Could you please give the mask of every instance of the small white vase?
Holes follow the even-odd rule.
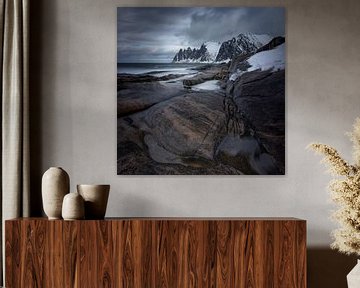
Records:
[[[360,286],[360,259],[359,261],[358,259],[357,264],[350,272],[347,276],[347,278],[348,288],[359,288]]]
[[[69,177],[65,170],[59,167],[51,167],[43,174],[42,181],[42,192],[43,208],[45,212],[49,219],[61,219],[62,205],[63,199],[65,195],[69,193],[69,184],[70,182]]]
[[[81,195],[75,192],[76,193],[70,193],[64,196],[62,208],[62,216],[64,220],[79,220],[83,219],[85,215],[84,208],[84,201]]]
[[[85,219],[103,219],[106,213],[106,210],[109,193],[110,185],[90,185],[80,184],[82,185],[77,185],[77,189],[78,193],[82,196],[85,202]]]

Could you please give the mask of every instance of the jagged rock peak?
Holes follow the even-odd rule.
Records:
[[[242,54],[246,54],[256,52],[256,50],[266,44],[271,40],[271,36],[267,35],[261,35],[250,33],[242,33],[235,37],[222,43],[218,54],[215,61],[218,62],[224,62],[229,61],[234,58]]]
[[[222,43],[218,42],[209,41],[204,43],[198,48],[189,48],[180,49],[173,58],[173,62],[176,63],[209,62],[227,62],[240,55],[244,55],[250,53],[254,53],[260,48],[267,44],[271,41],[272,37],[264,34],[262,35],[250,33],[241,33],[236,36]]]
[[[285,42],[285,38],[281,36],[277,36],[279,37],[275,37],[269,42],[257,50],[256,53],[273,49],[278,46],[284,43]]]
[[[177,63],[185,63],[200,62],[210,63],[215,61],[220,45],[220,43],[214,42],[205,42],[199,47],[201,48],[192,48],[188,47],[187,49],[180,49],[179,51],[174,57],[172,62]]]

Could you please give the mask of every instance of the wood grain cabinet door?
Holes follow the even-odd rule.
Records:
[[[306,221],[294,219],[268,219],[264,218],[254,219],[233,218],[227,219],[191,219],[163,218],[94,220],[76,221],[49,220],[40,218],[25,218],[6,221],[6,288],[35,287],[54,288],[73,287],[96,288],[104,287],[155,288],[165,287],[172,288],[184,288],[188,287],[205,288],[306,288]]]

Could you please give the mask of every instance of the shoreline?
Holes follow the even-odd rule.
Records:
[[[278,71],[252,71],[244,74],[235,81],[229,79],[234,72],[229,63],[223,64],[206,64],[190,70],[198,72],[183,74],[170,74],[155,77],[158,71],[140,74],[121,73],[117,75],[118,89],[118,174],[128,175],[175,174],[199,175],[204,174],[214,175],[269,174],[276,175],[284,173],[285,159],[283,143],[285,138],[284,131],[284,112],[282,106],[285,99],[280,97],[285,92],[281,90],[284,85],[285,74]],[[280,91],[266,98],[255,98],[251,95],[256,91],[267,94],[263,90],[269,84],[269,91],[279,86]],[[275,112],[276,125],[270,123],[264,110],[266,106]],[[265,82],[265,78],[273,79],[275,84]]]
[[[138,74],[120,73],[117,74],[117,93],[118,103],[120,100],[122,105],[118,105],[118,117],[141,111],[155,104],[179,95],[185,93],[190,93],[193,86],[209,81],[216,80],[221,80],[219,73],[223,66],[206,64],[198,67],[199,71],[185,74],[172,74],[170,73],[164,76],[153,76],[154,72]],[[215,90],[213,84],[210,90]],[[141,97],[143,101],[139,101]],[[207,91],[207,89],[201,89]],[[219,84],[219,89],[221,88]]]

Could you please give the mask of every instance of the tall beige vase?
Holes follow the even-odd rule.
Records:
[[[80,184],[82,185],[77,185],[77,189],[78,193],[82,196],[85,202],[85,219],[103,219],[106,213],[108,198],[110,189],[110,185],[92,185]]]
[[[49,219],[61,219],[62,207],[63,199],[65,195],[69,193],[69,189],[70,181],[69,176],[66,171],[59,167],[50,167],[44,174],[42,178],[42,192],[43,208],[45,212]]]

